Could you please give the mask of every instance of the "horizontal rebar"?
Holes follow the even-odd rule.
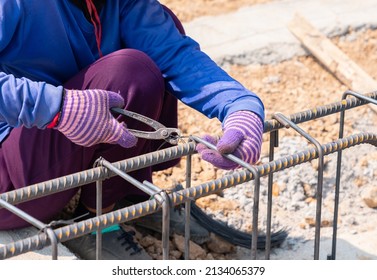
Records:
[[[1,199],[13,205],[31,200],[84,185],[115,176],[117,175],[105,168],[99,167],[91,169],[43,182],[28,186],[12,191],[6,193],[0,194]],[[195,153],[195,142],[185,144],[171,147],[166,149],[153,152],[113,163],[115,167],[125,172],[129,172],[181,157]],[[369,102],[356,98],[352,97],[341,101],[323,106],[319,106],[313,109],[297,113],[289,116],[289,119],[296,124],[322,117],[366,104]],[[269,120],[264,123],[264,132],[281,129],[284,126],[276,120]],[[377,99],[377,92],[372,92],[364,95],[367,97]]]
[[[311,109],[290,115],[289,114],[289,118],[293,123],[297,124],[313,120],[330,115],[336,113],[361,106],[367,104],[368,102],[367,100],[363,100],[355,97],[351,97],[338,102],[333,103],[326,105],[318,106],[313,109]],[[276,120],[269,120],[264,122],[264,132],[267,132],[280,129],[284,127],[284,125]],[[377,91],[372,92],[362,95],[368,98],[377,99]]]
[[[117,174],[103,167],[96,167],[91,169],[86,170],[65,176],[39,183],[8,192],[0,194],[0,199],[1,199],[13,205],[28,201],[55,193],[78,187],[84,185],[109,178],[117,175]],[[191,142],[184,145],[174,146],[166,149],[153,152],[113,163],[112,164],[114,167],[126,172],[134,171],[142,168],[147,167],[191,154],[195,153],[195,143]]]
[[[116,174],[105,168],[99,167],[91,169],[43,182],[28,186],[12,191],[6,193],[0,194],[1,199],[13,205],[59,192],[74,188],[100,180],[116,176]],[[129,172],[188,155],[196,153],[194,141],[186,144],[171,147],[166,149],[153,152],[113,163],[115,167],[125,172]],[[360,106],[369,102],[353,97],[341,101],[323,106],[319,106],[313,109],[297,113],[289,116],[289,119],[296,124],[301,123]],[[283,128],[283,125],[276,120],[270,120],[264,122],[264,132],[276,130]],[[367,97],[377,99],[377,92],[372,92],[364,95]]]
[[[58,242],[63,242],[115,224],[123,223],[146,215],[154,213],[160,209],[160,205],[156,199],[152,198],[150,200],[121,209],[93,218],[59,228],[54,230]],[[177,191],[168,194],[173,207],[187,201],[217,192],[236,185],[241,184],[254,179],[252,173],[247,170],[241,169],[216,180],[210,181],[190,188]],[[318,158],[318,153],[316,148],[310,148],[308,149],[261,165],[255,166],[260,176],[265,176],[271,173],[281,171],[287,168],[307,162],[314,159]],[[42,232],[34,236],[5,245],[0,248],[0,259],[9,258],[30,251],[40,249],[46,246],[50,245],[46,233]],[[370,133],[359,133],[321,146],[325,155],[326,155],[355,146],[361,144],[369,144],[377,146],[377,135]]]

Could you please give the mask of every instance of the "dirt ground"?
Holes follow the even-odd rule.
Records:
[[[288,115],[313,108],[319,105],[324,105],[340,101],[342,95],[348,88],[329,72],[314,58],[310,56],[301,56],[290,60],[268,65],[253,64],[249,65],[229,65],[225,70],[233,77],[260,96],[266,107],[266,120],[270,120],[273,113],[278,112]],[[341,38],[331,38],[333,42],[352,59],[374,78],[377,78],[377,64],[369,62],[377,60],[377,30],[362,30],[356,31],[350,30],[347,39]],[[162,0],[161,3],[165,4],[173,10],[183,22],[191,21],[197,17],[230,12],[243,6],[271,2],[271,0],[195,0],[191,1],[179,0]],[[195,135],[200,136],[208,133],[217,135],[221,133],[220,123],[216,120],[210,120],[189,108],[180,104],[179,111],[179,127],[185,135]],[[302,124],[301,127],[322,143],[327,143],[337,139],[339,115],[332,115],[307,124]],[[219,178],[224,175],[224,171],[218,170],[198,157],[193,157],[192,185]],[[172,187],[178,182],[185,182],[185,160],[180,165],[155,174],[154,183],[159,186]],[[211,209],[224,205],[229,208],[232,204],[228,201],[223,202],[220,197],[212,197],[208,199],[199,199],[198,204],[204,208]],[[366,106],[357,109],[357,117],[367,116],[377,120],[376,116]],[[262,150],[263,155],[267,154],[269,136],[265,135]],[[280,136],[296,134],[290,130],[282,130]],[[352,132],[352,119],[346,129],[345,133]],[[160,258],[155,253],[154,258]]]
[[[230,12],[240,8],[240,7],[248,5],[260,4],[262,3],[271,2],[271,0],[195,0],[191,1],[185,0],[162,0],[160,2],[168,7],[174,11],[174,12],[182,22],[190,21],[198,17],[203,16],[207,16],[221,14]]]

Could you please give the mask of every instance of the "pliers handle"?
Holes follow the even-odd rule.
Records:
[[[181,131],[176,128],[168,128],[156,121],[152,119],[137,113],[123,109],[114,107],[109,110],[115,113],[135,119],[152,127],[156,131],[143,131],[131,129],[126,129],[130,132],[135,136],[139,138],[143,138],[151,140],[164,140],[173,145],[177,145],[178,141],[181,136]]]

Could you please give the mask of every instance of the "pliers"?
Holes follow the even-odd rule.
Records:
[[[178,141],[181,136],[181,131],[176,128],[168,128],[156,121],[152,119],[137,113],[123,109],[114,107],[110,109],[113,112],[135,119],[152,127],[156,131],[143,131],[131,129],[126,129],[130,132],[135,136],[141,138],[152,140],[164,140],[169,143],[173,145],[178,144]]]

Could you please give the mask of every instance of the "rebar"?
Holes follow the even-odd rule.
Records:
[[[107,179],[117,175],[107,169],[99,167],[86,170],[43,182],[24,187],[19,189],[0,194],[0,199],[1,199],[13,205],[28,201],[55,193],[78,187],[101,180]],[[174,146],[166,149],[153,152],[113,163],[111,164],[116,168],[125,172],[129,172],[161,163],[173,159],[180,158],[189,154],[195,153],[195,143],[191,142],[184,145]]]
[[[255,186],[254,189],[253,214],[252,229],[252,235],[256,238],[252,238],[251,247],[252,259],[257,259],[257,246],[258,226],[259,201],[260,181],[260,174],[257,172],[256,167],[249,164],[243,161],[235,156],[231,154],[226,154],[223,156],[238,164],[243,167],[250,172],[253,176]],[[195,141],[204,144],[211,149],[216,150],[216,147],[210,143],[201,139],[197,137],[192,137]]]
[[[188,200],[185,203],[185,246],[184,259],[189,261],[190,257],[190,239],[191,233],[190,226],[191,206],[191,202],[192,201]],[[192,163],[192,155],[188,155],[186,161],[186,183],[185,188],[187,189],[191,188],[191,175]]]
[[[113,225],[133,220],[143,216],[157,212],[161,208],[159,203],[154,197],[150,200],[92,218],[76,223],[64,226],[54,230],[58,242],[62,242],[88,234],[98,229],[102,229]],[[249,170],[241,169],[226,175],[221,178],[200,184],[187,189],[181,190],[167,194],[171,203],[171,207],[179,205],[189,200],[194,200],[200,197],[214,193],[246,182],[254,179],[253,175]],[[255,167],[260,176],[265,176],[312,160],[318,158],[318,152],[314,147],[276,160]],[[45,233],[42,232],[34,236],[11,243],[0,247],[0,259],[4,259],[22,254],[30,251],[37,250],[51,244]],[[323,145],[322,146],[325,155],[326,155],[361,144],[370,144],[377,147],[377,135],[370,133],[360,133]]]
[[[342,150],[338,151],[337,159],[336,174],[335,189],[334,202],[333,225],[332,247],[331,254],[326,257],[330,260],[335,260],[336,256],[336,246],[337,234],[338,216],[339,208],[338,210],[339,203],[340,181],[341,174],[341,170]],[[374,105],[377,105],[377,101],[369,97],[353,91],[346,91],[342,96],[342,101],[346,100],[349,95],[353,96],[359,100],[367,102]],[[343,138],[344,134],[345,111],[341,111],[340,115],[339,138]]]
[[[186,203],[186,220],[188,224],[190,201],[252,180],[255,180],[253,215],[252,250],[252,258],[256,258],[258,229],[259,195],[259,178],[263,176],[269,176],[268,191],[268,208],[266,246],[266,259],[269,259],[271,235],[271,221],[272,187],[273,173],[337,152],[338,156],[342,150],[361,144],[370,144],[377,147],[377,135],[367,132],[355,134],[344,138],[340,137],[335,141],[322,145],[314,141],[312,137],[304,134],[316,146],[282,158],[274,160],[273,147],[277,146],[278,132],[286,123],[274,119],[264,122],[264,132],[271,132],[270,147],[270,162],[252,166],[231,155],[224,155],[244,167],[217,179],[191,187],[191,177],[187,175],[186,180],[186,188],[169,193],[163,192],[153,196],[150,200],[108,213],[53,229],[48,227],[34,236],[11,243],[0,247],[0,259],[4,259],[42,248],[51,244],[55,246],[58,242],[62,242],[88,234],[94,231],[100,233],[103,228],[133,220],[146,215],[152,214],[164,208],[163,215],[165,219],[163,227],[163,237],[165,241],[163,247],[164,258],[168,257],[168,237],[169,228],[166,220],[169,216],[169,208]],[[10,209],[14,205],[31,200],[91,183],[97,182],[98,197],[101,201],[101,181],[114,176],[121,176],[142,188],[148,185],[151,194],[157,191],[158,187],[149,182],[136,182],[126,173],[174,159],[186,156],[191,160],[191,155],[196,154],[195,145],[202,139],[192,136],[194,141],[132,158],[113,163],[106,163],[88,170],[83,171],[1,194],[0,199],[0,208]],[[286,117],[289,121],[289,125],[297,129],[297,124],[340,112],[369,103],[376,103],[377,91],[368,94],[344,99],[340,102],[318,107]],[[16,210],[22,218],[32,221],[26,214]],[[185,232],[189,237],[189,227],[186,223]],[[186,235],[185,244],[188,251],[188,240]],[[209,147],[214,148],[211,144],[203,142]],[[189,254],[185,252],[185,258],[189,258]],[[316,256],[320,247],[314,251]],[[332,236],[336,236],[336,227]],[[333,259],[335,256],[335,252],[333,247]],[[98,207],[102,207],[99,200]],[[316,228],[321,226],[316,223]],[[191,168],[191,162],[187,165]],[[339,185],[336,189],[339,193]],[[100,258],[100,252],[96,256]],[[57,254],[54,249],[53,255]],[[187,174],[191,172],[186,169]],[[164,204],[162,201],[169,202]]]
[[[6,193],[0,194],[0,198],[13,205],[58,192],[60,192],[87,184],[95,182],[100,179],[104,180],[117,175],[108,170],[98,167],[79,172],[66,176],[28,186],[12,191]],[[116,168],[126,172],[129,172],[161,163],[170,160],[196,153],[194,141],[185,144],[171,147],[166,149],[153,152],[116,162],[111,164]],[[351,98],[334,103],[328,105],[315,107],[314,109],[297,113],[289,116],[289,118],[293,123],[297,124],[312,120],[332,114],[360,106],[368,103],[368,101],[355,98]],[[264,132],[274,131],[285,127],[275,119],[264,122]],[[366,98],[377,99],[377,92],[365,94]]]
[[[321,219],[322,196],[323,186],[323,178],[324,160],[324,156],[323,149],[320,143],[288,118],[281,113],[277,113],[272,116],[287,128],[292,128],[305,138],[310,142],[315,145],[318,156],[318,178],[317,182],[316,203],[316,213],[315,232],[314,259],[318,260],[319,258],[320,237]]]
[[[293,123],[298,124],[313,120],[333,114],[337,113],[364,105],[370,102],[366,99],[361,99],[354,97],[348,99],[322,106],[318,106],[313,109],[311,109],[293,114],[288,116]],[[264,123],[264,132],[267,132],[283,128],[285,126],[276,120],[269,120]],[[364,94],[364,98],[370,98],[370,100],[377,100],[377,91],[375,91],[370,93]]]
[[[272,203],[273,181],[273,173],[268,174],[268,180],[267,201],[267,215],[266,236],[266,241],[265,258],[266,260],[270,259],[271,243],[271,235],[272,213]],[[270,132],[270,136],[269,157],[269,162],[272,162],[274,159],[274,148],[279,146],[279,142],[278,139],[279,137],[278,130],[275,130]]]
[[[9,211],[28,222],[45,233],[52,247],[52,251],[51,255],[53,260],[57,260],[58,256],[58,242],[54,232],[53,231],[49,226],[45,224],[31,216],[27,213],[20,209],[19,209],[13,205],[12,205],[7,202],[0,199],[0,205],[5,208]]]

